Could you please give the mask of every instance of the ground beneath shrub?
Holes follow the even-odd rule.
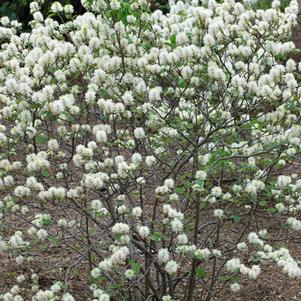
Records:
[[[301,301],[301,280],[293,280],[283,275],[283,274],[278,267],[272,268],[270,265],[268,269],[263,269],[259,278],[255,281],[251,282],[249,281],[241,282],[242,287],[240,293],[234,294],[228,290],[217,301],[285,301]],[[298,20],[298,25],[293,34],[293,40],[297,48],[301,49],[301,13],[299,13]],[[297,258],[301,258],[301,240],[299,236],[296,242],[290,245],[290,252]],[[301,158],[297,158],[299,159],[293,164],[287,174],[298,173],[300,179],[301,177]],[[301,60],[301,53],[294,55],[294,59],[300,62]],[[299,8],[301,8],[301,0],[298,0]]]
[[[278,267],[272,268],[270,264],[267,269],[263,268],[261,274],[256,281],[244,281],[240,282],[241,286],[241,291],[235,294],[228,290],[217,300],[220,301],[301,301],[301,280],[294,280],[290,279],[283,274]],[[295,252],[297,250],[300,257],[301,251],[301,245],[299,242],[296,246]]]
[[[301,280],[293,280],[283,275],[280,269],[270,265],[267,267],[263,267],[262,272],[256,281],[241,280],[241,288],[240,292],[233,294],[227,287],[223,293],[216,301],[296,301],[301,301]],[[76,301],[85,301],[88,299],[84,296],[88,293],[88,285],[85,281],[83,275],[87,274],[83,270],[87,269],[86,263],[80,264],[75,268],[69,269],[72,264],[72,255],[61,249],[53,248],[45,251],[42,257],[34,261],[41,264],[32,266],[32,271],[39,271],[42,276],[39,281],[41,288],[46,288],[50,286],[54,280],[66,277],[66,272],[69,268],[68,283],[69,287],[68,291],[81,292]],[[10,263],[13,262],[3,253],[0,257],[0,294],[6,291],[15,284],[15,272],[18,268]],[[297,258],[301,259],[301,239],[299,235],[293,243],[290,243],[290,253]],[[293,34],[293,40],[297,47],[301,49],[301,15],[299,15],[299,24]],[[301,157],[288,169],[288,175],[295,171],[301,179]],[[297,61],[301,61],[301,53],[294,56]],[[300,8],[301,6],[301,0],[298,0]],[[59,262],[60,269],[56,268]],[[194,301],[203,301],[196,298]],[[25,301],[30,301],[30,299],[25,299]]]

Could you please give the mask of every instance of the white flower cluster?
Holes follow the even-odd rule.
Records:
[[[296,46],[288,40],[297,21],[298,1],[292,0],[284,10],[278,0],[274,0],[270,9],[257,9],[258,1],[210,0],[169,1],[168,14],[158,10],[151,12],[150,2],[143,0],[81,1],[87,12],[73,17],[73,6],[56,1],[51,4],[51,14],[48,18],[41,13],[44,0],[36,0],[29,5],[33,19],[30,32],[19,32],[20,24],[5,17],[0,18],[0,212],[1,233],[0,252],[6,253],[9,262],[16,261],[11,267],[15,269],[17,285],[5,289],[1,296],[4,301],[31,299],[35,301],[54,300],[73,301],[81,298],[68,291],[69,274],[77,270],[83,271],[82,279],[88,283],[91,275],[85,274],[87,261],[94,279],[88,299],[102,301],[117,299],[126,292],[138,300],[154,298],[166,301],[176,300],[187,294],[192,301],[196,292],[205,289],[195,279],[197,275],[211,280],[213,296],[216,292],[215,283],[219,288],[219,279],[210,273],[212,265],[226,275],[239,273],[255,280],[261,272],[260,264],[249,267],[237,256],[244,252],[255,253],[262,260],[276,263],[291,278],[301,277],[300,267],[287,249],[276,250],[266,230],[252,232],[262,218],[250,218],[263,213],[271,219],[276,215],[281,223],[296,231],[300,231],[301,181],[297,175],[290,175],[282,169],[300,153],[301,132],[300,115],[301,106],[300,65],[288,58]],[[64,291],[60,282],[43,289],[39,286],[37,273],[28,281],[29,269],[42,261],[62,275],[61,261],[51,265],[41,254],[43,246],[54,246],[66,249],[71,258],[78,258],[77,269],[70,268],[62,281],[67,281]],[[227,244],[229,230],[234,224],[237,245]],[[238,233],[247,220],[249,225],[242,238]],[[239,292],[240,284],[231,283],[231,292]],[[198,265],[200,261],[204,267],[204,273]]]
[[[119,248],[117,247],[114,248],[113,253],[110,257],[100,262],[98,268],[93,269],[91,272],[92,277],[96,278],[100,276],[102,270],[107,272],[111,271],[114,266],[120,266],[124,264],[129,254],[129,250],[128,247],[124,246]]]
[[[238,272],[249,277],[253,279],[256,279],[259,275],[261,271],[260,267],[258,265],[254,265],[250,268],[247,267],[247,266],[240,262],[241,261],[237,258],[234,258],[228,261],[227,260],[226,267],[229,272],[234,273]]]

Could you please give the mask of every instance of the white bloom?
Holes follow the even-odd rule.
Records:
[[[173,189],[174,187],[174,180],[172,179],[165,179],[164,184],[164,186],[168,187],[169,189]]]
[[[279,212],[284,212],[285,211],[285,207],[283,203],[277,203],[275,206],[275,207],[278,211]]]
[[[179,267],[178,263],[176,261],[172,260],[171,260],[167,262],[164,268],[164,269],[168,274],[172,275],[176,273]]]
[[[16,258],[16,263],[19,265],[23,264],[24,260],[24,256],[20,255],[17,257]]]
[[[282,175],[278,177],[277,182],[277,186],[280,188],[284,188],[290,184],[291,182],[291,177],[289,176]]]
[[[160,95],[162,91],[162,88],[160,87],[154,87],[156,88],[152,88],[149,92],[149,97],[150,101],[154,101],[159,100],[161,99],[161,95]]]
[[[203,249],[199,249],[194,252],[194,255],[199,258],[204,260],[208,260],[209,257],[211,253],[209,249],[207,248]]]
[[[65,293],[63,296],[62,301],[75,301],[74,297],[69,293]]]
[[[131,280],[132,279],[135,277],[135,272],[131,269],[129,269],[125,271],[125,277]]]
[[[111,9],[114,10],[118,10],[120,8],[120,4],[118,0],[111,0],[110,3]]]
[[[230,287],[231,291],[235,293],[239,291],[240,289],[240,285],[238,283],[234,283],[230,285]]]
[[[57,115],[63,112],[65,108],[63,102],[60,100],[56,100],[49,104],[50,110],[53,114]]]
[[[248,163],[251,167],[255,167],[256,166],[256,162],[254,157],[249,157],[248,159]]]
[[[260,267],[257,265],[253,265],[251,269],[250,269],[248,274],[250,278],[255,279],[258,277],[261,271]]]
[[[111,259],[110,257],[109,259],[105,259],[99,263],[99,269],[102,270],[107,271],[111,271],[113,264],[112,260]],[[98,272],[98,270],[95,270],[94,275],[98,275],[94,278],[100,277],[99,276]]]
[[[148,156],[145,158],[145,162],[148,167],[150,167],[155,164],[156,160],[157,159],[153,156]]]
[[[241,251],[245,251],[247,248],[247,244],[244,242],[242,242],[237,245],[237,249]]]
[[[68,4],[64,6],[64,12],[67,14],[72,14],[74,10],[73,6],[69,4]]]
[[[143,177],[138,177],[136,181],[139,185],[144,185],[146,182],[145,178]]]
[[[169,200],[173,202],[175,202],[179,200],[179,198],[178,194],[174,193],[169,195]]]
[[[103,293],[98,297],[98,301],[109,301],[110,300],[110,296],[107,294]]]
[[[224,215],[224,211],[221,209],[215,209],[214,212],[214,216],[220,218],[222,218]]]
[[[108,139],[107,136],[106,132],[103,130],[98,130],[96,133],[96,141],[99,142],[107,142]]]
[[[40,240],[44,241],[48,236],[48,234],[46,230],[44,229],[40,229],[37,231],[37,235]]]
[[[57,293],[60,291],[61,291],[62,287],[62,284],[60,282],[56,282],[56,283],[52,285],[50,289],[51,289],[52,292]]]
[[[146,226],[142,226],[138,227],[138,232],[140,237],[144,239],[145,239],[149,236],[150,232],[149,228]]]
[[[217,186],[213,187],[211,190],[211,194],[216,197],[218,197],[222,195],[222,191],[221,187]]]
[[[129,251],[128,247],[124,246],[125,247],[122,247],[112,254],[110,258],[112,262],[112,264],[118,265],[119,264],[123,264],[127,257],[129,253]]]
[[[222,252],[220,250],[214,249],[212,252],[213,255],[217,257],[221,257],[222,256]]]
[[[68,223],[66,219],[59,219],[58,222],[58,226],[63,227],[61,228],[67,227]]]
[[[34,13],[33,16],[34,20],[38,22],[43,22],[44,20],[44,18],[41,12],[38,11]]]
[[[18,283],[21,283],[25,281],[25,277],[22,273],[22,275],[19,275],[16,280],[17,280]]]
[[[101,270],[99,268],[95,268],[91,271],[91,275],[93,278],[97,278],[101,276]]]
[[[178,233],[182,231],[183,227],[183,223],[178,219],[175,219],[171,221],[171,227],[173,232]]]
[[[136,139],[141,139],[145,138],[145,134],[144,129],[140,127],[141,128],[136,128],[134,131],[134,135]]]
[[[54,151],[58,149],[59,147],[59,145],[56,139],[50,139],[48,142],[48,149]]]
[[[128,225],[124,223],[116,223],[112,228],[112,232],[115,234],[128,234],[130,229]]]
[[[188,243],[188,238],[186,234],[181,234],[177,236],[177,243],[183,245]]]
[[[196,172],[196,178],[197,178],[201,180],[205,180],[207,176],[207,173],[205,172],[206,171],[200,170]]]
[[[51,11],[55,13],[62,12],[63,10],[63,6],[59,3],[61,2],[55,1],[51,6]]]
[[[132,156],[132,161],[135,165],[139,165],[141,163],[142,159],[142,157],[140,153],[134,153]]]
[[[241,264],[239,259],[238,258],[234,258],[232,259],[227,261],[226,266],[227,270],[233,273],[234,272],[235,272],[240,269],[240,264]]]
[[[136,217],[138,218],[142,216],[142,208],[140,207],[134,207],[132,210],[132,214]]]
[[[287,224],[293,229],[297,231],[301,230],[301,221],[296,219],[292,217],[289,217],[287,220]]]
[[[169,192],[169,188],[166,186],[160,186],[156,188],[155,191],[156,194],[161,195],[167,194]]]
[[[169,259],[170,258],[169,251],[166,249],[160,249],[158,252],[158,259],[160,263],[166,263]]]
[[[250,234],[249,232],[248,238],[249,242],[253,244],[257,244],[263,246],[263,242],[258,236],[255,232],[251,232]]]
[[[4,18],[3,16],[0,20],[2,25],[4,26],[8,26],[10,22],[9,18],[6,16]]]

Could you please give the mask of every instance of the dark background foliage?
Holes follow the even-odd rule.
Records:
[[[33,19],[30,14],[29,4],[34,0],[0,0],[0,17],[7,16],[11,19],[15,19],[19,21],[27,26],[29,21]],[[60,2],[62,5],[71,4],[74,6],[75,14],[82,14],[85,10],[81,4],[81,0],[61,0]],[[42,7],[42,12],[46,17],[50,7],[54,0],[46,0]]]
[[[24,25],[25,29],[28,27],[28,22],[32,20],[30,13],[29,4],[34,0],[0,0],[0,17],[7,16],[12,20],[18,20]],[[61,0],[59,1],[62,5],[71,4],[74,6],[75,15],[83,14],[85,11],[84,7],[81,4],[81,0]],[[168,10],[167,8],[168,4],[168,0],[151,0],[151,9],[154,10],[158,9],[162,9],[162,11],[166,13]],[[44,16],[47,16],[51,5],[55,0],[46,0],[42,7],[42,12]]]
[[[31,16],[29,12],[29,5],[32,0],[0,0],[0,17],[7,16],[11,19],[15,19],[19,21],[24,24],[25,28],[28,27],[28,23],[31,19]],[[86,11],[81,4],[81,0],[60,0],[62,5],[69,4],[74,5],[75,15],[81,14]],[[151,10],[162,9],[165,14],[168,10],[168,0],[150,0],[151,4]],[[45,17],[47,15],[50,7],[54,0],[46,0],[42,7],[42,11]],[[257,4],[260,8],[266,8],[270,7],[272,0],[259,0]],[[290,0],[281,0],[283,7],[287,6]],[[216,1],[220,2],[223,0],[218,0]]]

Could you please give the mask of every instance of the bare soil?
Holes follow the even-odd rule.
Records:
[[[66,277],[66,271],[68,276],[68,291],[78,293],[78,300],[87,300],[86,296],[89,289],[87,283],[85,283],[84,276],[87,272],[88,268],[86,263],[77,261],[74,255],[63,249],[52,246],[51,248],[45,249],[43,253],[33,254],[33,260],[32,264],[28,263],[32,271],[37,271],[43,275],[39,280],[40,288],[48,288],[52,284],[54,280]],[[240,283],[242,288],[239,293],[234,294],[226,287],[223,294],[215,301],[301,301],[301,280],[293,280],[283,275],[279,268],[269,266],[263,267],[261,275],[256,281],[250,281],[242,279]],[[16,264],[12,264],[13,261],[4,254],[0,254],[0,293],[5,292],[8,288],[13,286],[15,281],[15,272],[18,268]],[[301,259],[301,238],[299,234],[294,241],[289,243],[289,249],[294,257]],[[297,47],[301,49],[301,15],[298,16],[299,23],[293,34],[293,40]],[[301,157],[291,166],[287,172],[289,175],[293,172],[297,173],[301,178]],[[301,61],[301,52],[293,56],[298,62]],[[268,227],[274,227],[270,223],[270,221],[266,221]],[[300,8],[301,6],[301,0],[298,0]],[[76,261],[78,265],[72,267]],[[202,301],[196,299],[194,301]]]

